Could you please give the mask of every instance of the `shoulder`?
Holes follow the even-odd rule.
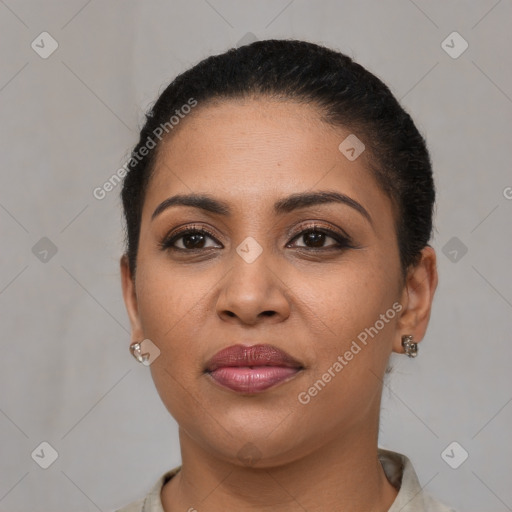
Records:
[[[138,500],[126,505],[120,509],[119,509],[114,512],[164,512],[161,500],[161,493],[162,487],[181,469],[181,465],[165,472],[165,473],[160,476],[146,496]]]
[[[398,494],[396,498],[388,512],[456,512],[454,509],[439,501],[424,490],[421,485],[411,462],[405,455],[395,452],[379,448],[378,455],[384,471],[390,483],[398,489]]]

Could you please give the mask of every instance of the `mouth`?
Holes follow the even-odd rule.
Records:
[[[222,350],[213,356],[206,364],[205,371],[217,384],[236,392],[250,394],[259,393],[291,379],[304,369],[301,363],[285,352],[271,345],[255,345],[251,346],[235,345]]]

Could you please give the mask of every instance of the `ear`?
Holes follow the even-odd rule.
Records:
[[[433,298],[438,282],[438,277],[436,261],[436,253],[432,247],[426,246],[421,252],[421,258],[418,264],[412,267],[408,270],[405,283],[400,302],[403,306],[397,324],[397,331],[396,338],[393,342],[393,351],[399,353],[405,353],[401,343],[401,337],[404,335],[413,335],[413,341],[417,343],[423,339],[429,322]]]
[[[131,273],[126,253],[120,260],[120,265],[122,288],[125,305],[129,318],[131,326],[131,342],[140,341],[144,339],[138,311],[137,296],[136,297],[135,281]]]

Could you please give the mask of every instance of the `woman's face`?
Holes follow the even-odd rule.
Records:
[[[160,397],[179,425],[183,437],[205,452],[241,464],[251,455],[254,463],[269,466],[298,458],[337,438],[354,441],[365,435],[376,435],[383,374],[392,350],[400,351],[400,338],[403,332],[408,296],[401,279],[400,261],[391,202],[368,171],[367,151],[354,160],[350,150],[343,152],[338,147],[352,131],[323,124],[315,107],[260,98],[198,107],[163,145],[145,196],[134,284],[123,259],[125,298],[132,325],[132,341],[151,340],[161,352],[150,367]],[[220,350],[235,345],[250,346],[268,344],[288,353],[301,367],[280,372],[289,376],[267,388],[243,388],[249,369],[234,369],[230,377],[243,384],[241,389],[227,388],[206,371],[208,361]],[[209,206],[221,204],[222,209],[176,204],[154,211],[165,201],[177,195],[210,197]],[[207,230],[209,234],[182,234],[185,229]],[[331,194],[329,201],[318,201],[318,192]],[[363,143],[365,134],[356,134]]]

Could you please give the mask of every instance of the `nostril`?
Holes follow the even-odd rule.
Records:
[[[275,311],[265,311],[261,313],[262,315],[267,316],[271,316],[275,315]]]

